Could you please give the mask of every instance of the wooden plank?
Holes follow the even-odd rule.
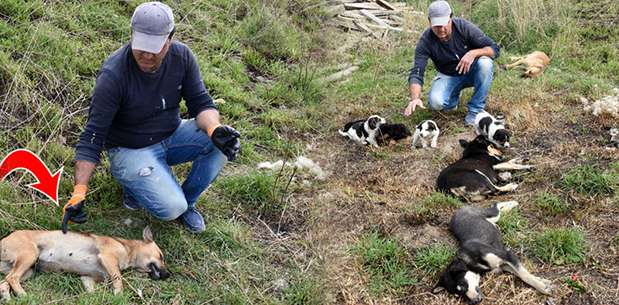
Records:
[[[346,17],[354,19],[363,19],[364,17],[364,16],[358,13],[356,12],[358,11],[346,11],[338,15],[341,16]]]
[[[391,10],[396,10],[396,8],[390,4],[390,3],[385,0],[376,0],[376,3],[383,7],[388,9]]]
[[[401,15],[402,13],[402,11],[398,10],[366,10],[376,16],[386,16]]]
[[[346,11],[345,10],[344,5],[334,5],[336,6],[331,6],[326,8],[325,11],[326,11],[328,16],[330,17],[337,16],[337,15],[342,13]]]
[[[367,17],[379,25],[383,26],[388,27],[388,25],[386,22],[379,18],[374,15],[368,11],[366,10],[360,10],[360,13],[365,16]]]
[[[401,32],[404,30],[401,28],[388,26],[384,26],[373,24],[365,24],[369,27],[373,29],[379,29],[384,30],[386,29],[399,32]]]
[[[373,31],[364,23],[360,21],[356,20],[352,22],[354,23],[354,24],[364,31],[368,32],[370,34],[375,38],[380,39],[380,36]]]
[[[371,9],[378,10],[382,8],[378,5],[379,4],[369,2],[365,2],[361,3],[345,3],[344,5],[347,10],[354,10],[367,9]]]

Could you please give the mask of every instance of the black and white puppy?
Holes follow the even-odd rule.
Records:
[[[610,137],[610,142],[608,146],[610,148],[619,148],[619,128],[610,128],[609,132],[611,139]]]
[[[376,138],[379,131],[380,126],[386,123],[386,119],[377,115],[373,115],[368,118],[364,120],[359,120],[350,122],[345,124],[344,128],[338,131],[340,135],[347,137],[351,139],[360,144],[366,145],[370,144],[378,148],[379,147]]]
[[[483,297],[479,284],[481,275],[487,272],[504,270],[514,274],[526,283],[543,294],[550,295],[552,291],[551,281],[534,276],[521,264],[517,256],[505,247],[496,224],[502,213],[510,210],[518,205],[517,201],[498,202],[491,207],[485,209],[473,206],[466,206],[458,210],[451,220],[449,228],[459,242],[459,248],[456,256],[441,275],[439,281],[433,290],[434,294],[446,289],[450,293],[467,297],[472,305],[482,301]]]
[[[509,148],[510,146],[509,142],[511,134],[505,127],[505,120],[503,116],[496,118],[486,111],[482,111],[476,115],[475,120],[476,135],[482,135],[491,142],[498,148]]]
[[[394,124],[385,123],[380,125],[379,130],[377,137],[377,142],[381,145],[387,145],[392,142],[396,142],[409,137],[412,135],[409,129],[403,124],[398,123]]]
[[[413,149],[417,147],[418,143],[421,142],[422,148],[427,148],[430,142],[430,147],[435,148],[437,147],[437,140],[440,133],[440,130],[435,122],[431,120],[426,120],[419,123],[416,127],[415,132],[413,136],[413,140],[412,145]]]

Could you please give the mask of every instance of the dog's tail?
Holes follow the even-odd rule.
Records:
[[[342,136],[348,137],[348,134],[343,131],[338,129],[338,133]]]
[[[493,192],[497,192],[499,189],[499,187],[495,185],[489,177],[485,174],[479,170],[476,169],[475,172],[476,172],[486,179],[491,187]]]

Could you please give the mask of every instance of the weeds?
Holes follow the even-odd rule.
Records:
[[[593,196],[605,196],[614,194],[618,181],[618,175],[611,173],[606,173],[590,165],[585,165],[581,166],[578,166],[566,173],[562,178],[562,186],[568,189],[571,189],[581,194]]]
[[[584,263],[586,256],[586,247],[584,234],[581,230],[574,228],[565,229],[561,228],[557,229],[550,229],[538,234],[533,238],[532,249],[535,255],[545,261],[557,265],[573,264]]]
[[[376,232],[372,232],[361,237],[353,249],[353,252],[360,258],[364,271],[368,273],[370,277],[369,282],[370,291],[375,295],[380,296],[390,293],[397,295],[401,295],[405,292],[407,287],[415,283],[414,279],[410,273],[410,265],[405,250],[397,241],[381,237]]]
[[[295,305],[315,305],[324,304],[324,291],[320,284],[310,279],[305,279],[293,284],[288,288],[284,292],[284,299],[286,304]]]
[[[508,246],[514,247],[520,242],[521,236],[528,227],[528,223],[527,219],[523,217],[519,210],[511,210],[507,212],[502,212],[497,224],[501,230],[503,239]]]
[[[440,244],[427,247],[421,249],[416,252],[413,259],[416,267],[421,270],[426,274],[433,277],[445,268],[456,254],[456,250],[449,246]]]
[[[534,201],[537,208],[543,212],[550,216],[555,216],[568,213],[571,209],[571,206],[567,203],[563,201],[560,197],[552,193],[545,192],[539,192],[536,196]]]

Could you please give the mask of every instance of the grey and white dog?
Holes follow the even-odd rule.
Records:
[[[450,293],[467,297],[472,305],[482,301],[483,295],[480,290],[480,281],[481,275],[487,272],[504,270],[514,274],[526,283],[543,294],[550,295],[552,291],[551,281],[533,275],[521,264],[517,256],[504,246],[496,224],[502,213],[510,210],[518,205],[517,201],[498,202],[487,209],[471,206],[466,206],[458,210],[450,222],[449,228],[459,242],[459,248],[456,256],[440,277],[439,281],[433,290],[434,294],[446,289]]]

